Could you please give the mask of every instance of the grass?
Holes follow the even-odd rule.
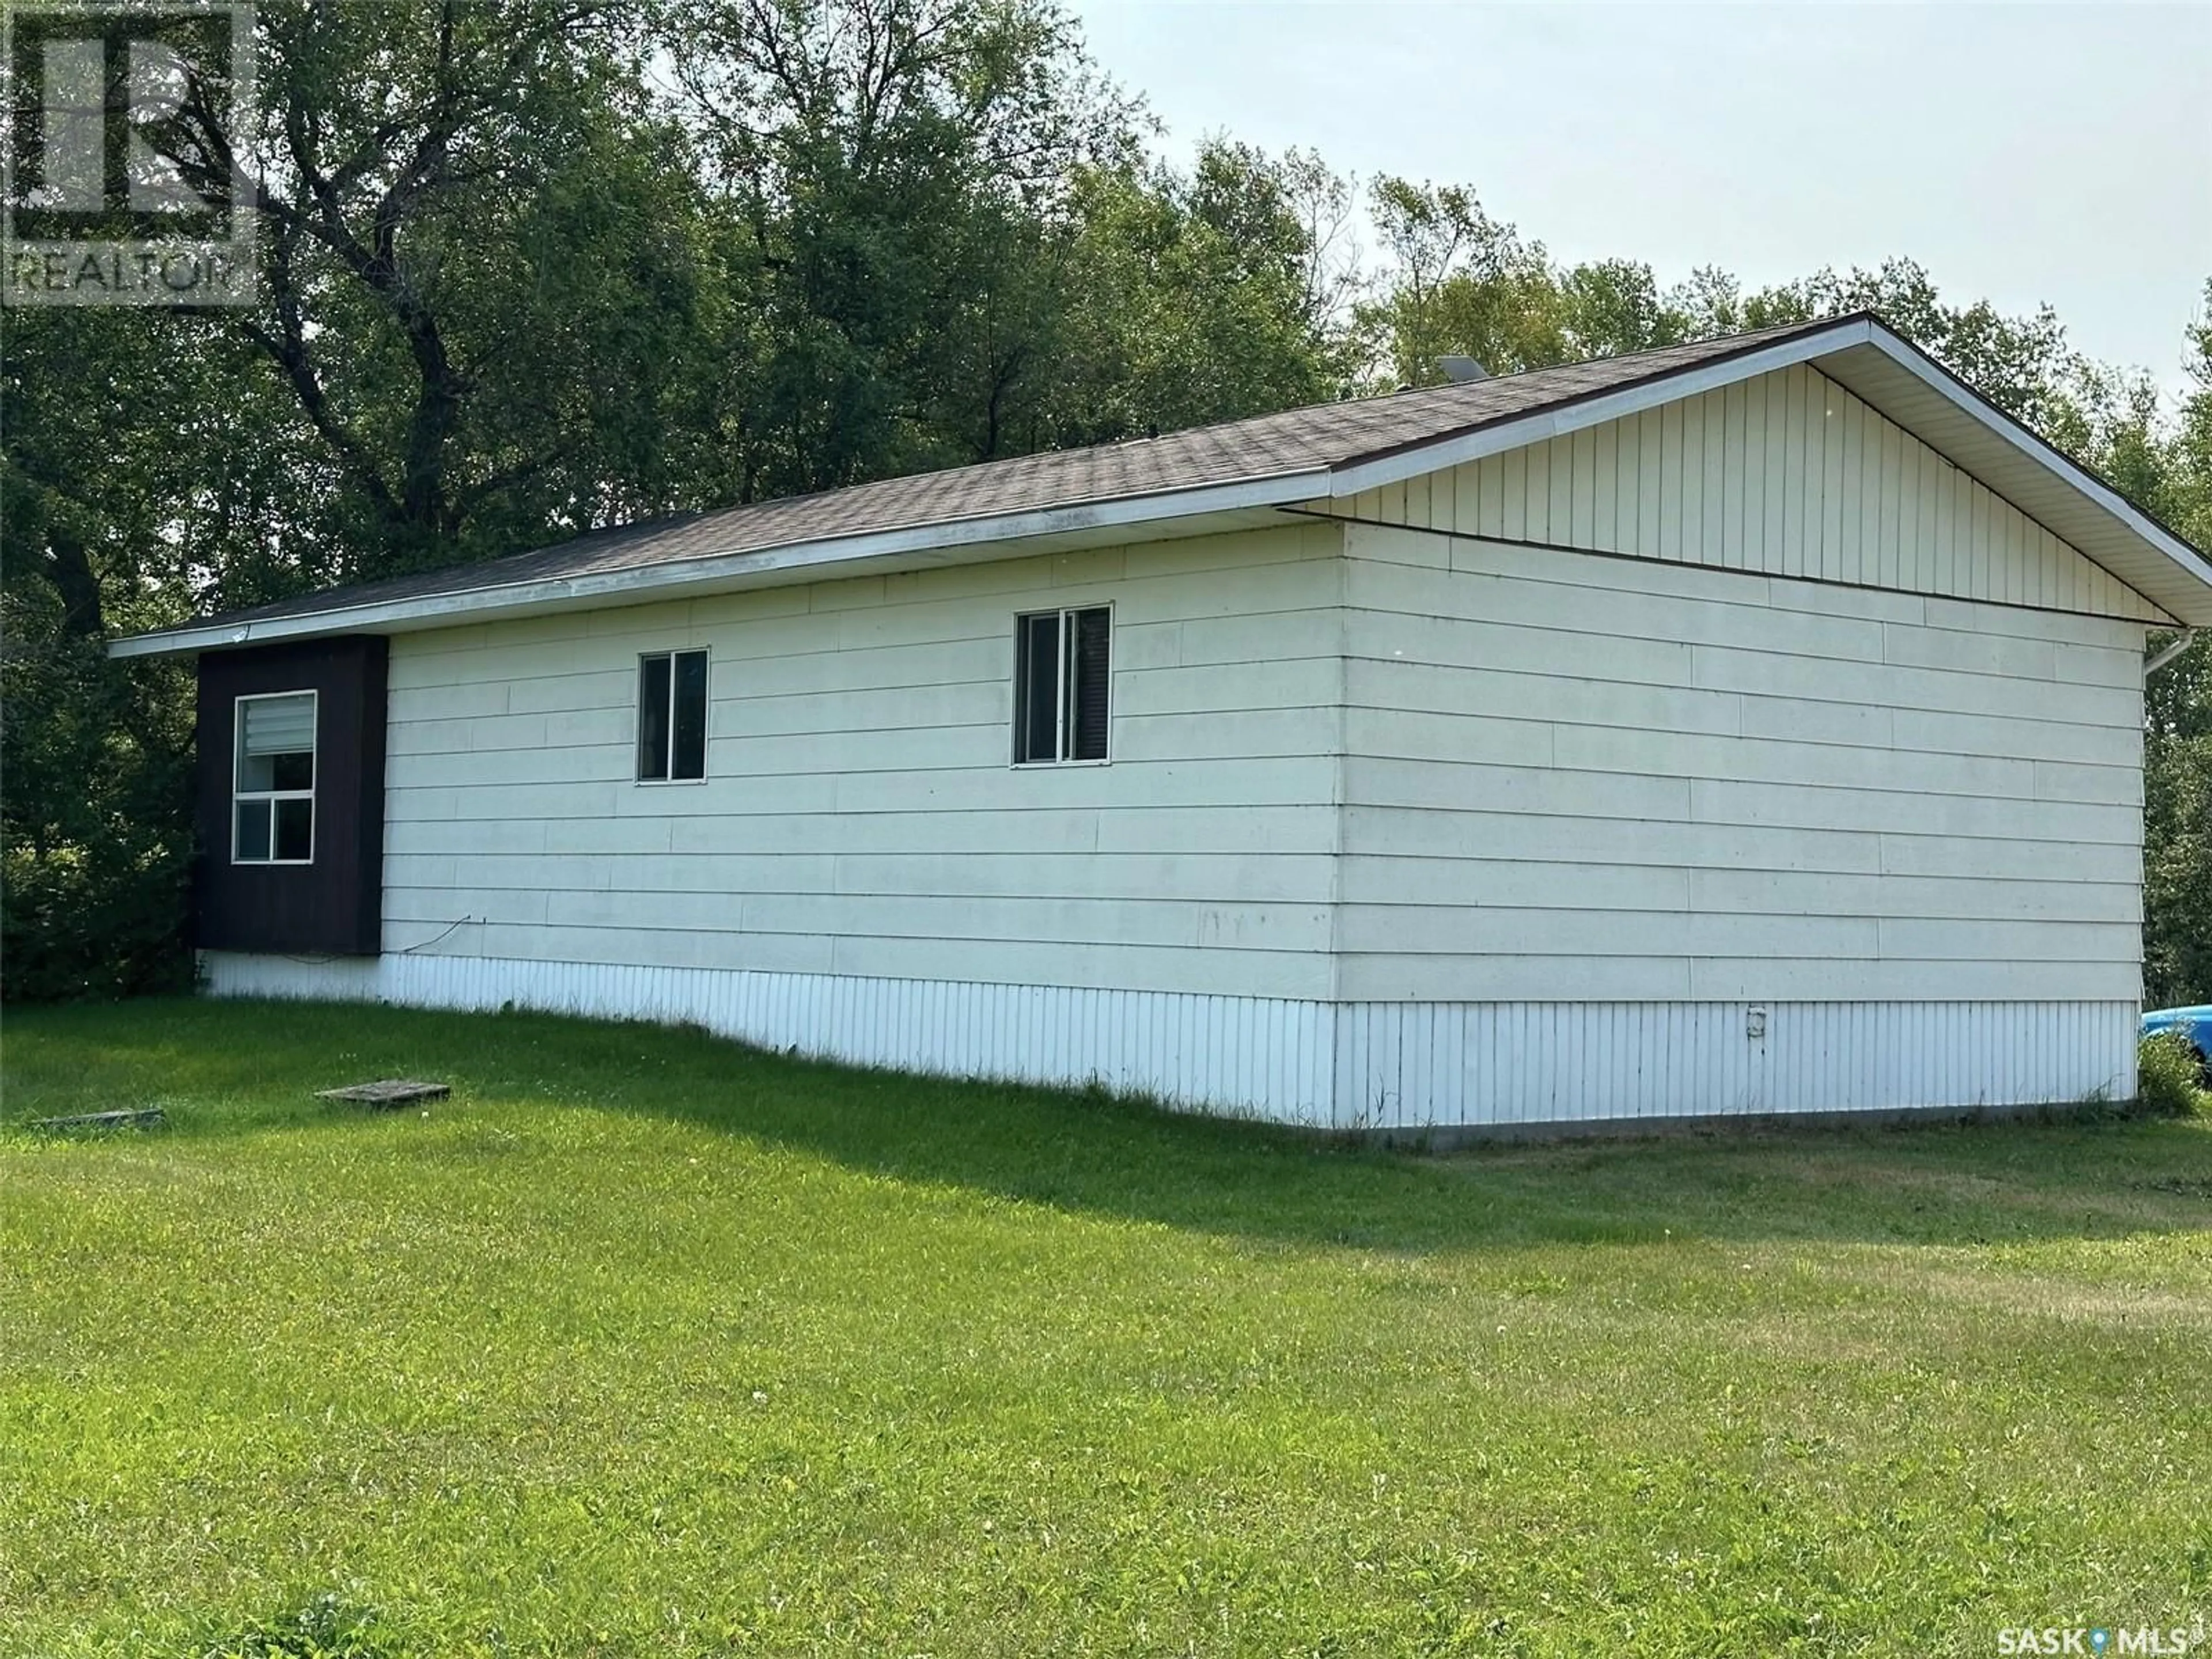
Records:
[[[1084,1097],[853,1072],[756,1054],[692,1033],[538,1018],[177,1001],[9,1013],[0,1128],[0,1654],[307,1652],[490,1654],[1987,1654],[2014,1624],[2189,1626],[2212,1602],[2212,1121],[2117,1121],[1510,1147],[1424,1160]],[[313,1103],[312,1089],[392,1073],[450,1079],[454,1097],[423,1113],[362,1115]],[[56,1139],[20,1127],[29,1116],[161,1103],[166,1131]]]

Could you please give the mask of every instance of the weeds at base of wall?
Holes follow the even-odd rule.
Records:
[[[2129,1115],[2136,1116],[2184,1117],[2200,1113],[2212,1113],[2212,1091],[2207,1091],[2206,1060],[2179,1031],[2163,1031],[2142,1038],[2138,1048],[2138,1091]]]

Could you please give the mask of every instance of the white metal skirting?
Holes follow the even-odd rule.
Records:
[[[379,957],[314,961],[285,957],[203,952],[207,986],[215,995],[368,1000],[427,1008],[495,1009],[506,1005],[556,1012],[694,1024],[754,1043],[855,1063],[912,1071],[1081,1086],[1095,1081],[1120,1092],[1149,1095],[1176,1104],[1320,1126],[1331,1121],[1334,1043],[1328,1005],[1291,1000],[670,967],[616,965],[389,953]]]
[[[1345,1005],[1338,1017],[1338,1122],[1397,1128],[1463,1124],[1531,1124],[1715,1115],[2041,1105],[2134,1095],[2137,1007],[2130,1002],[1781,1003],[1753,1009],[1740,1003],[1469,1003]]]
[[[1724,1115],[2032,1105],[2133,1096],[2137,1007],[2117,1002],[1780,1003],[1755,1013],[1741,1003],[1330,1003],[1248,997],[421,955],[325,960],[206,951],[201,960],[212,994],[368,1000],[452,1009],[519,1008],[690,1024],[765,1046],[915,1072],[1112,1088],[1182,1105],[1310,1125],[1377,1128],[1565,1123]]]

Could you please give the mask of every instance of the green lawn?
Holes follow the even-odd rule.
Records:
[[[1507,1147],[1436,1159],[1355,1151],[1081,1097],[857,1073],[762,1055],[690,1033],[535,1018],[179,1001],[7,1014],[0,1115],[164,1104],[167,1130],[65,1140],[0,1130],[0,1652],[200,1655],[329,1596],[379,1654],[1994,1653],[2005,1625],[2185,1625],[2212,1613],[2212,1121],[2036,1125]],[[454,1097],[422,1114],[365,1115],[313,1103],[311,1089],[398,1073],[451,1079]]]

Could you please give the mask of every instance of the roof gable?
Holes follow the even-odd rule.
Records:
[[[1354,520],[1858,586],[2164,624],[2173,619],[2118,577],[1813,366],[1801,362],[1527,445],[1330,501],[1322,510]]]
[[[1577,431],[1798,364],[1811,365],[2148,599],[2166,617],[2191,627],[2212,625],[2212,560],[2176,532],[2126,500],[2110,483],[2065,456],[1869,313],[1821,325],[1735,337],[1747,348],[1731,356],[1437,440],[1338,470],[1331,495],[1340,496]]]

